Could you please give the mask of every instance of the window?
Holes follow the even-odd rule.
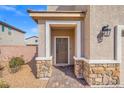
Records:
[[[2,25],[2,32],[4,32],[5,28],[4,30],[4,25]]]
[[[35,40],[35,43],[39,42],[37,41],[39,40]]]

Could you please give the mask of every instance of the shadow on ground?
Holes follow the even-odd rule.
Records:
[[[37,71],[36,66],[36,62],[35,59],[38,55],[38,46],[36,49],[36,52],[32,59],[27,63],[30,67],[32,71],[32,72],[36,79]]]
[[[85,80],[83,79],[77,79],[74,74],[74,66],[56,66],[58,67],[54,66],[53,67],[53,71],[52,76],[49,80],[49,81],[47,85],[48,88],[76,88],[89,87],[89,86]]]

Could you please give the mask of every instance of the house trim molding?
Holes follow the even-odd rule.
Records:
[[[115,42],[116,46],[114,47],[116,47],[115,52],[116,56],[115,54],[116,61],[117,60],[121,63],[120,68],[120,84],[123,84],[124,80],[123,77],[123,73],[124,65],[123,67],[124,63],[122,63],[122,31],[124,31],[124,25],[117,25],[115,29],[115,35],[116,33]]]
[[[81,57],[81,22],[79,21],[58,21],[52,20],[50,21],[46,21],[46,57],[50,57],[51,53],[51,37],[50,24],[57,24],[55,25],[60,24],[75,24],[76,25],[75,36],[76,37],[75,40],[75,54],[76,52],[75,56],[77,57]]]
[[[52,60],[52,56],[50,57],[36,57],[35,59],[36,61],[45,60]]]
[[[90,59],[92,60],[88,59],[84,58],[85,57],[78,58],[74,56],[74,58],[73,56],[74,60],[80,60],[88,63],[89,64],[105,64],[109,63],[107,64],[112,63],[121,63],[119,61],[115,60],[108,60],[100,59],[102,60],[98,59],[100,60],[94,60]]]
[[[117,25],[115,29],[115,35],[116,33],[115,42],[115,59],[121,63],[122,61],[122,32],[124,29],[124,25]]]

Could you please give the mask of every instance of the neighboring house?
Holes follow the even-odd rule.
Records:
[[[25,44],[24,38],[26,37],[24,37],[25,33],[25,32],[15,27],[4,22],[0,21],[0,45],[11,45],[24,46]]]
[[[77,78],[84,78],[90,86],[91,85],[115,85],[124,84],[124,53],[121,51],[124,51],[124,6],[97,6],[93,5],[89,6],[85,6],[81,5],[83,6],[48,6],[48,11],[38,11],[28,10],[29,15],[33,18],[38,25],[39,29],[39,38],[38,53],[38,57],[36,57],[37,65],[37,77],[40,78],[46,78],[51,76],[51,65],[59,66],[74,65],[74,72]],[[44,66],[50,69],[44,70]]]
[[[29,46],[34,46],[38,45],[38,37],[36,36],[31,36],[33,37],[29,37],[25,39],[26,45]]]

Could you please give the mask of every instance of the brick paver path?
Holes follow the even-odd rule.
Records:
[[[49,88],[76,88],[89,87],[87,83],[86,83],[84,79],[76,79],[76,77],[75,77],[73,69],[74,69],[73,66],[66,66],[62,67],[63,66],[59,67],[53,67],[53,71],[52,76],[49,80],[47,86]]]

